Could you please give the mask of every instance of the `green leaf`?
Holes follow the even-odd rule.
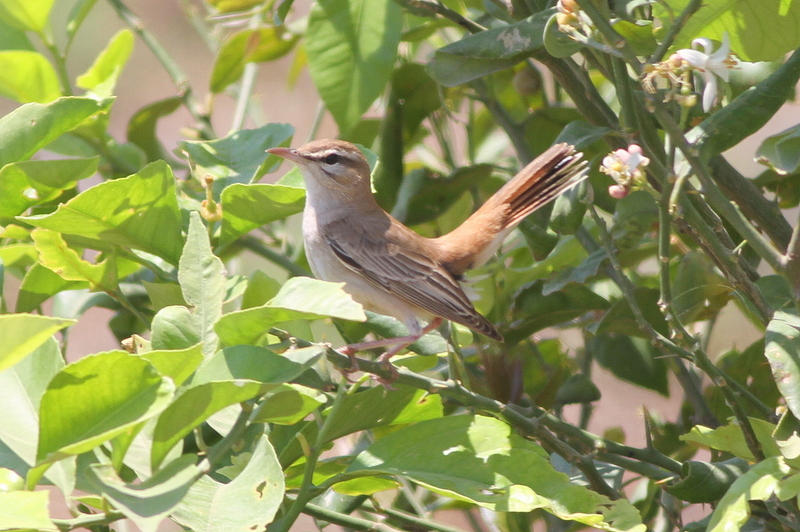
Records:
[[[728,302],[733,290],[721,275],[716,272],[714,263],[704,254],[698,251],[691,251],[681,258],[676,271],[672,288],[673,298],[673,311],[683,324],[713,319]]]
[[[399,5],[391,0],[322,0],[314,3],[309,14],[308,27],[304,39],[311,77],[328,109],[334,117],[341,133],[346,134],[358,123],[362,115],[385,89],[393,69],[402,30],[403,14]]]
[[[686,138],[692,142],[704,161],[737,145],[740,141],[761,129],[767,122],[781,107],[794,92],[795,86],[800,78],[800,51],[796,51],[781,67],[766,79],[741,94],[727,105],[713,114],[687,133]],[[800,3],[793,4],[800,9]],[[775,30],[770,30],[768,34],[773,34]]]
[[[714,429],[702,426],[694,426],[689,433],[681,436],[681,440],[694,443],[720,451],[730,453],[749,462],[754,462],[755,458],[749,448],[741,428],[734,420],[727,425]],[[773,436],[775,425],[757,418],[749,417],[750,423],[757,440],[766,456],[771,457],[780,456],[780,450]]]
[[[283,26],[271,26],[255,29],[250,29],[239,32],[228,38],[222,45],[215,60],[210,79],[210,90],[214,93],[222,92],[228,85],[237,81],[241,76],[247,63],[272,61],[286,55],[294,46],[300,36],[288,32]]]
[[[15,216],[19,215],[35,205],[45,203],[54,199],[65,189],[73,188],[77,181],[88,177],[95,173],[99,161],[99,157],[56,160],[34,160],[8,164],[0,169],[0,219],[7,223]]]
[[[209,141],[184,141],[179,143],[179,149],[185,151],[194,167],[194,175],[202,180],[207,174],[215,179],[212,188],[215,198],[218,200],[223,189],[234,183],[248,184],[257,180],[266,173],[276,170],[280,163],[280,158],[265,154],[265,150],[272,147],[288,145],[294,132],[294,128],[288,124],[271,123],[257,129],[236,131],[221,139]]]
[[[205,475],[193,485],[188,494],[171,516],[179,523],[195,532],[239,532],[245,530],[261,530],[272,521],[283,499],[285,487],[283,473],[277,460],[275,453],[266,436],[262,436],[258,441],[246,466],[229,484],[222,484]]]
[[[46,58],[37,52],[24,50],[9,50],[0,52],[0,94],[22,103],[36,102],[43,103],[51,102],[62,95],[59,80],[54,68]]]
[[[241,310],[263,305],[273,298],[279,292],[281,285],[277,280],[260,270],[257,270],[249,277],[246,289],[242,296]]]
[[[37,457],[39,463],[49,463],[73,454],[83,453],[122,433],[127,429],[157,415],[167,407],[173,395],[175,387],[171,379],[163,378],[148,361],[139,356],[119,351],[114,351],[87,356],[63,368],[51,381],[41,400],[40,415],[40,433]]]
[[[553,13],[548,19],[544,32],[543,43],[545,48],[550,55],[557,58],[567,58],[577,53],[583,48],[583,44],[575,40],[568,34],[559,30],[557,19],[557,14]]]
[[[267,333],[268,329],[280,323],[299,319],[308,320],[329,317],[358,321],[365,321],[366,317],[360,304],[356,303],[351,296],[342,290],[344,283],[331,283],[305,277],[295,277],[287,281],[273,300],[265,305],[223,315],[216,324],[216,331],[224,345],[255,344]]]
[[[731,49],[744,61],[773,61],[781,59],[784,55],[800,46],[800,35],[797,31],[797,21],[800,17],[800,4],[783,0],[710,0],[704,2],[696,12],[691,16],[678,34],[671,50],[690,47],[691,40],[700,36],[721,42],[725,32],[729,34]],[[670,0],[669,5],[669,13],[679,13],[688,5],[688,0]],[[672,19],[657,2],[653,7],[660,16],[661,20],[666,21]]]
[[[24,30],[18,29],[11,26],[4,22],[0,16],[0,50],[27,50],[34,51],[35,47],[31,43],[29,36]]]
[[[0,19],[14,27],[23,30],[30,30],[40,34],[48,27],[48,21],[54,0],[4,0],[0,5]]]
[[[548,295],[561,289],[570,283],[584,284],[590,278],[596,275],[601,264],[604,260],[608,258],[608,253],[603,249],[598,249],[587,257],[576,267],[569,267],[565,268],[555,276],[545,282],[542,289],[543,295]]]
[[[559,195],[554,202],[550,218],[549,227],[558,234],[563,235],[575,234],[581,226],[586,209],[585,199],[587,192],[588,183],[585,181]]]
[[[90,188],[60,206],[51,214],[19,218],[32,225],[100,241],[91,245],[101,249],[111,243],[152,253],[175,265],[178,261],[182,245],[181,229],[182,223],[175,193],[175,179],[169,166],[161,160],[147,166],[139,172],[128,177],[105,182]]]
[[[97,493],[110,500],[116,508],[135,523],[142,532],[156,532],[164,518],[179,504],[189,491],[192,485],[202,474],[195,464],[196,456],[190,454],[182,456],[142,482],[128,484],[121,480],[110,464],[94,464],[88,468],[88,481],[95,489]]]
[[[277,220],[283,219],[291,215],[301,212],[305,204],[305,189],[273,184],[235,184],[226,188],[222,193],[221,199],[223,216],[219,246],[226,246],[242,235],[252,230]]]
[[[12,162],[26,160],[39,150],[66,132],[73,130],[86,120],[109,109],[112,102],[108,100],[101,102],[90,98],[64,97],[47,104],[30,103],[21,106],[0,119],[0,167]]]
[[[221,260],[213,254],[206,228],[197,212],[192,211],[186,241],[180,260],[178,270],[178,278],[184,298],[191,308],[197,323],[197,329],[201,335],[204,356],[208,357],[216,351],[218,340],[214,327],[222,312],[222,305],[224,296],[226,271]]]
[[[781,174],[788,174],[797,173],[800,168],[800,125],[796,125],[766,139],[761,144],[756,152],[756,157],[758,161],[764,164],[768,164],[772,169]]]
[[[0,491],[0,530],[18,530],[57,531],[59,530],[49,517],[48,505],[49,501],[49,492],[44,491]]]
[[[107,97],[112,95],[118,79],[133,50],[134,40],[133,32],[127,28],[116,33],[111,39],[106,47],[95,60],[91,67],[83,74],[79,76],[76,81],[77,86],[88,90],[101,97]]]
[[[519,436],[507,425],[498,419],[480,416],[460,415],[419,422],[386,435],[357,456],[346,472],[351,475],[389,474],[409,479],[440,494],[496,511],[526,512],[541,508],[560,518],[608,530],[646,530],[637,511],[627,500],[612,501],[582,486],[573,484],[568,476],[554,469],[546,452],[538,445]]]
[[[564,286],[561,290],[544,295],[543,291],[544,281],[537,281],[522,288],[514,299],[514,312],[515,320],[507,332],[503,331],[509,345],[515,343],[542,329],[572,320],[590,311],[607,309],[609,305],[607,301],[585,286],[573,283]]]
[[[625,20],[618,20],[613,23],[613,27],[626,41],[637,56],[647,56],[651,54],[656,50],[657,44],[654,34],[654,29],[652,21],[637,21],[636,23]]]
[[[261,0],[207,0],[209,4],[213,6],[218,11],[221,13],[227,13],[247,10],[260,3],[261,3]]]
[[[447,177],[433,175],[427,171],[421,171],[414,187],[401,187],[401,194],[397,199],[397,204],[392,212],[400,220],[409,225],[418,225],[437,218],[452,206],[462,195],[491,174],[494,168],[488,164],[481,164],[468,167],[458,168]],[[403,197],[403,192],[411,197]]]
[[[0,344],[0,371],[11,367],[45,342],[55,333],[75,323],[76,320],[56,318],[29,314],[6,314],[0,316],[0,336],[3,340]]]
[[[666,365],[663,359],[658,358],[661,353],[652,344],[650,339],[633,337],[622,334],[605,334],[601,333],[591,339],[587,346],[591,351],[599,364],[613,373],[621,379],[657,392],[665,396],[669,396],[668,374]]]
[[[180,395],[160,414],[154,430],[151,457],[151,469],[156,470],[175,444],[215,413],[226,407],[246,401],[262,393],[267,385],[259,382],[240,379],[227,381],[208,382],[188,389]]]
[[[13,367],[0,372],[0,388],[3,392],[0,396],[0,409],[3,413],[4,423],[0,424],[0,441],[17,455],[25,464],[25,470],[36,463],[36,448],[39,437],[39,410],[41,399],[49,382],[65,365],[57,341],[52,336],[28,356]],[[71,494],[75,483],[74,465],[68,461],[63,461],[53,465],[46,476],[66,495]],[[25,474],[26,470],[19,473]]]
[[[262,402],[251,421],[253,422],[272,423],[286,425],[292,425],[299,422],[326,402],[325,396],[316,390],[296,384],[282,384],[268,395]]]
[[[739,458],[735,458],[724,462],[715,463],[696,461],[685,461],[681,468],[681,480],[665,487],[666,491],[678,498],[693,503],[712,503],[717,501],[727,492],[730,487],[748,468],[747,462]]]
[[[76,251],[68,247],[60,233],[46,229],[37,228],[31,234],[38,252],[40,264],[56,273],[66,281],[87,281],[92,290],[100,290],[112,293],[118,289],[118,278],[127,276],[140,268],[140,264],[124,259],[118,260],[114,257],[108,258],[97,264],[93,264],[81,258]]]
[[[88,288],[88,282],[74,281],[67,281],[51,270],[38,263],[30,268],[23,279],[17,299],[16,313],[27,313],[36,309],[49,298],[62,291]]]
[[[184,349],[198,344],[201,339],[198,321],[188,308],[178,305],[165,307],[158,311],[153,320],[151,325],[153,349]]]
[[[394,390],[384,390],[373,388],[345,396],[340,407],[335,413],[338,417],[329,423],[329,430],[325,435],[325,443],[359,431],[384,427],[408,424],[430,419],[439,418],[443,415],[441,396],[428,394],[423,391],[404,386],[399,386]],[[294,433],[284,445],[276,444],[281,450],[280,459],[282,466],[287,467],[303,456],[303,450]],[[307,441],[315,441],[318,435],[319,424],[309,423],[303,427],[302,432]],[[279,441],[279,435],[272,434],[273,442]],[[328,409],[323,416],[330,415],[332,410]]]
[[[767,327],[765,339],[766,343],[765,354],[770,364],[775,381],[789,408],[796,417],[800,417],[800,316],[795,309],[785,308],[775,312]]]
[[[261,347],[241,345],[223,349],[217,352],[198,369],[191,382],[192,386],[217,381],[248,380],[268,384],[280,384],[294,379],[300,375],[320,358],[323,350],[315,347],[306,350],[298,349],[294,353],[303,352],[305,356],[300,361],[296,358],[292,360]]]
[[[729,490],[721,500],[712,514],[706,530],[710,532],[720,532],[740,529],[750,516],[749,500],[766,501],[771,498],[778,487],[780,480],[790,472],[790,468],[786,465],[781,457],[771,457],[755,465],[735,481]]]
[[[132,115],[127,125],[127,140],[140,148],[145,152],[148,162],[166,158],[166,153],[157,136],[156,127],[159,119],[171,114],[179,108],[183,100],[180,96],[173,96],[145,106]]]
[[[520,22],[490,29],[466,36],[460,40],[438,49],[428,67],[429,73],[444,86],[452,87],[513,66],[544,48],[544,32],[548,20],[554,13],[556,9],[548,9]]]
[[[601,320],[596,329],[596,334],[615,333],[622,335],[639,337],[650,341],[650,336],[641,330],[628,302],[624,299],[619,299],[610,307]],[[649,323],[660,333],[667,336],[669,328],[663,314],[658,307],[658,303],[660,295],[658,290],[641,287],[637,287],[634,293],[634,298],[645,319]]]
[[[163,350],[153,350],[140,355],[144,359],[151,363],[162,376],[170,377],[178,387],[191,376],[204,359],[202,353],[200,343],[191,347],[185,349]]]

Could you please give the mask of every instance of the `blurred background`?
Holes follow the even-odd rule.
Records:
[[[213,128],[220,138],[230,131],[236,102],[234,97],[224,94],[211,99],[208,86],[214,55],[208,44],[193,27],[187,12],[202,18],[206,10],[199,1],[179,0],[128,0],[126,4],[138,17],[183,70],[198,100],[211,110]],[[287,82],[294,57],[294,52],[279,60],[259,66],[254,98],[263,122],[257,124],[249,120],[245,127],[254,127],[267,122],[283,122],[291,124],[296,130],[293,146],[308,141],[320,99],[305,68],[293,84]],[[638,446],[645,445],[642,407],[673,420],[681,400],[681,393],[666,398],[620,381],[595,366],[594,379],[604,397],[597,405],[590,430],[599,434],[613,427],[623,428],[628,445]],[[112,110],[109,132],[119,140],[124,141],[127,123],[132,114],[147,104],[178,94],[178,90],[148,48],[137,38],[133,53],[117,85],[117,100]],[[68,66],[71,79],[84,72],[115,33],[126,26],[107,2],[98,2],[75,39]],[[84,315],[71,333],[67,356],[72,361],[84,354],[120,348],[117,341],[104,325],[112,313],[95,307]],[[799,118],[797,105],[786,105],[757,136],[748,138],[725,155],[745,176],[754,177],[763,168],[754,161],[754,154],[762,139],[797,123]],[[713,358],[734,347],[745,348],[761,335],[729,304],[707,351]],[[194,124],[192,117],[182,108],[159,122],[159,137],[169,152]],[[257,256],[249,256],[234,266],[246,274],[258,268],[272,268]],[[326,113],[317,132],[317,138],[336,137],[336,125]],[[54,17],[65,20],[74,2],[56,1]],[[294,18],[300,18],[310,5],[306,2],[295,2]],[[0,113],[5,114],[17,106],[9,100],[0,99]],[[581,338],[563,338],[566,348],[580,346]],[[576,422],[578,412],[576,407],[565,411],[567,418]],[[266,180],[275,180],[289,168],[285,164],[277,174],[267,175]],[[559,331],[547,330],[539,334],[540,338],[554,337]],[[14,305],[14,286],[8,286],[7,294]],[[678,393],[680,389],[673,383],[670,388]]]

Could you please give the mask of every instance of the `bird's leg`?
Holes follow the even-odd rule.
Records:
[[[440,326],[442,322],[442,318],[436,317],[424,328],[417,334],[346,345],[337,350],[351,359],[351,367],[348,371],[358,371],[358,364],[354,354],[360,351],[381,347],[391,347],[379,357],[378,361],[383,364],[392,374],[391,378],[386,382],[393,382],[398,376],[397,369],[390,363],[390,358],[422,337]]]

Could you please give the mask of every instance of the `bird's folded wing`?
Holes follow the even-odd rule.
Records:
[[[377,286],[430,313],[464,325],[493,338],[501,337],[493,325],[476,311],[460,286],[442,266],[423,254],[403,247],[389,238],[375,239],[353,228],[347,231],[335,231],[339,236],[336,240],[326,239],[335,254],[347,267],[358,272]]]

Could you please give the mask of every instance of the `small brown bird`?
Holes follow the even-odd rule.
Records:
[[[371,194],[370,170],[367,160],[356,146],[341,140],[318,140],[295,149],[276,147],[266,151],[295,163],[305,179],[307,194],[302,226],[306,254],[313,273],[320,279],[345,283],[344,290],[368,310],[395,317],[407,325],[409,336],[346,346],[342,351],[351,356],[358,350],[392,345],[379,359],[391,368],[389,358],[438,326],[444,318],[466,326],[495,340],[502,341],[502,337],[494,325],[476,311],[458,282],[466,270],[480,266],[494,254],[510,231],[528,215],[587,177],[586,164],[572,146],[563,143],[553,146],[525,167],[454,231],[437,238],[425,238],[411,230],[382,209]],[[420,318],[431,322],[424,329],[419,322]]]

